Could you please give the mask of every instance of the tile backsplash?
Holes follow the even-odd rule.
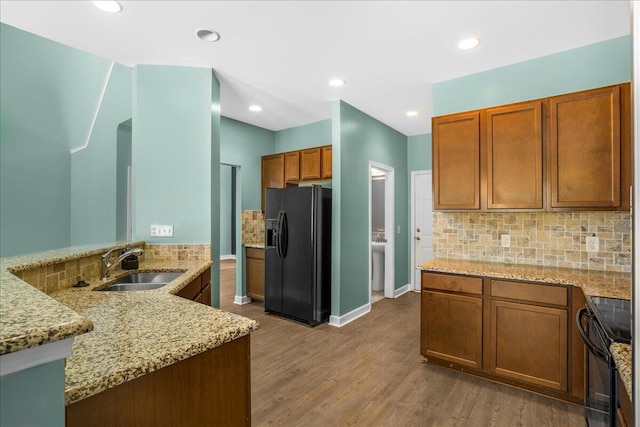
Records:
[[[149,262],[154,261],[200,261],[211,260],[211,244],[152,244],[146,243],[145,248],[144,259]]]
[[[433,248],[435,257],[550,266],[621,272],[631,272],[631,215],[626,212],[583,212],[549,213],[536,212],[516,213],[487,213],[469,212],[459,213],[435,212],[433,220]],[[596,253],[587,253],[585,243],[586,237],[595,234],[600,240],[600,251]],[[510,234],[510,248],[501,247],[501,234]]]
[[[244,210],[242,213],[242,241],[243,245],[260,244],[264,244],[265,239],[264,234],[265,225],[263,212],[257,211]]]

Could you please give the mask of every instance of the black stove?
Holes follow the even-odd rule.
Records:
[[[586,298],[588,307],[604,330],[606,337],[612,342],[619,342],[629,344],[631,343],[631,301],[629,300],[601,297],[587,296]]]

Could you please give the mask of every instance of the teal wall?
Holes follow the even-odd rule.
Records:
[[[0,377],[0,426],[5,427],[24,426],[61,427],[65,426],[64,360],[59,360]]]
[[[210,184],[208,185],[210,193],[209,201],[210,225],[211,258],[213,263],[211,267],[211,284],[212,306],[220,308],[220,248],[216,243],[220,241],[220,184],[217,180],[220,175],[221,151],[221,127],[220,104],[220,84],[213,70],[209,70],[210,89],[207,94],[207,105],[209,120],[209,135],[210,155],[208,160],[210,172],[209,176]]]
[[[117,205],[116,190],[116,176],[118,125],[132,117],[132,69],[115,63],[87,148],[71,154],[71,246],[116,241],[116,209]]]
[[[119,125],[117,131],[116,170],[116,199],[115,204],[116,220],[116,241],[124,241],[132,237],[128,235],[128,218],[129,214],[127,205],[128,201],[128,168],[132,166],[132,120],[127,120]]]
[[[433,110],[435,116],[522,101],[610,85],[631,80],[631,40],[629,35],[605,41],[543,57],[442,82],[433,85]]]
[[[368,227],[369,203],[369,161],[380,163],[394,167],[395,187],[395,228],[400,227],[400,233],[395,235],[395,289],[409,284],[408,221],[408,195],[407,136],[391,128],[342,101],[335,101],[333,107],[333,177],[332,264],[332,315],[343,315],[368,303],[369,299],[369,253],[370,231]]]
[[[71,156],[69,150],[85,143],[109,65],[109,61],[0,23],[0,257],[70,246],[71,239]]]
[[[221,117],[221,141],[220,150],[221,162],[230,165],[239,166],[242,174],[241,199],[242,210],[261,210],[261,156],[275,153],[275,132],[225,117]]]
[[[133,201],[134,235],[136,240],[144,240],[150,243],[210,243],[212,235],[211,191],[213,187],[217,187],[219,178],[219,164],[214,172],[210,165],[213,149],[212,142],[211,113],[212,71],[208,69],[171,66],[138,65],[134,68],[133,103]],[[174,226],[174,238],[149,237],[151,224],[165,224]]]
[[[231,236],[232,214],[232,187],[232,167],[228,165],[222,164],[220,167],[220,255],[230,255],[232,252]]]
[[[277,153],[302,149],[312,147],[331,145],[332,131],[332,119],[325,120],[286,129],[275,132],[275,152]]]
[[[408,162],[408,171],[432,170],[432,134],[424,134],[412,136],[409,136],[407,140]]]

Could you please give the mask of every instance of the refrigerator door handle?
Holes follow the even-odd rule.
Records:
[[[286,211],[282,211],[282,219],[279,236],[280,238],[280,250],[282,259],[286,258],[287,254],[288,246],[288,224]]]
[[[280,259],[284,259],[282,253],[282,244],[281,240],[282,232],[282,225],[283,211],[279,211],[277,220],[276,224],[275,239],[275,244],[278,256]]]

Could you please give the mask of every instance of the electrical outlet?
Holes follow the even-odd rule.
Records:
[[[173,225],[151,225],[150,228],[150,236],[153,237],[173,237]]]
[[[400,225],[397,225],[397,234],[400,234],[401,230],[400,232]]]
[[[506,248],[510,247],[510,235],[506,234],[502,234],[501,237],[501,246]]]
[[[599,252],[599,237],[595,236],[587,236],[586,239],[586,251],[589,252]]]

